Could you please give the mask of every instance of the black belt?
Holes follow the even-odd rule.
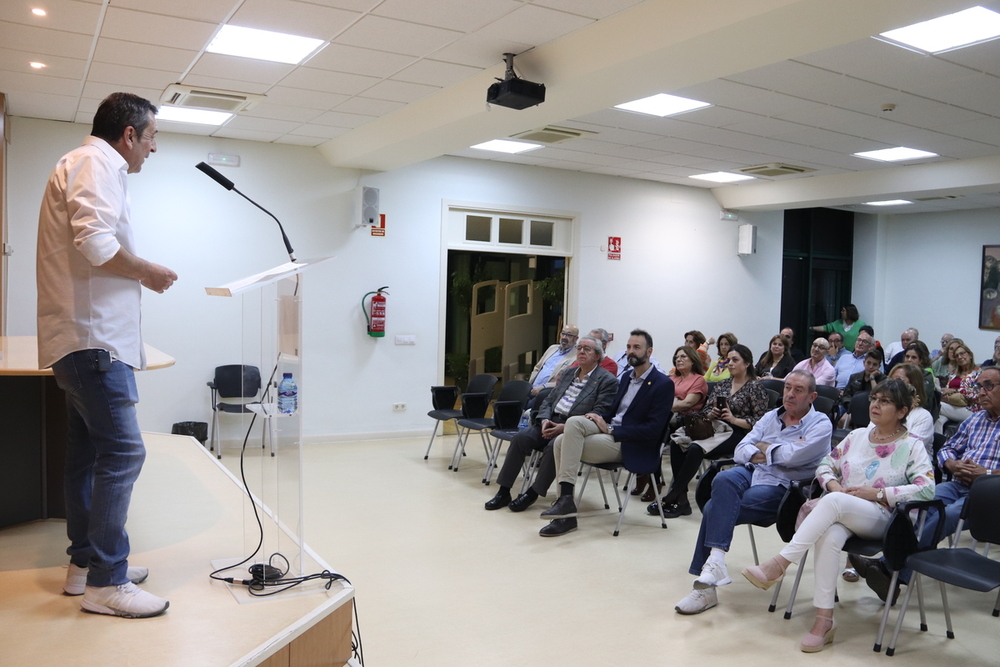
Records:
[[[565,423],[569,417],[560,413],[554,413],[548,420],[557,423]]]

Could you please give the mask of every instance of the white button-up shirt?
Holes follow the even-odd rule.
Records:
[[[129,198],[127,188],[127,161],[103,139],[89,136],[83,145],[62,157],[50,176],[40,209],[37,250],[37,331],[40,368],[46,368],[71,352],[89,349],[103,349],[133,368],[145,368],[145,358],[140,330],[140,281],[121,276],[101,267],[123,247],[134,255],[134,241],[129,219]]]

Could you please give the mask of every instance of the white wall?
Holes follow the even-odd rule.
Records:
[[[994,340],[1000,332],[978,329],[979,295],[981,280],[982,245],[1000,245],[1000,209],[982,209],[944,213],[880,216],[876,224],[884,231],[884,252],[878,270],[884,281],[884,303],[875,316],[876,333],[883,342],[898,340],[898,334],[913,325],[931,349],[939,347],[940,335],[947,333],[963,338],[974,352],[977,363],[992,356]],[[853,290],[857,296],[860,285],[856,283]]]
[[[309,397],[303,430],[310,439],[428,431],[429,386],[441,381],[441,221],[443,200],[573,211],[579,215],[579,247],[571,267],[571,315],[582,328],[602,326],[616,333],[619,348],[631,327],[646,327],[657,342],[657,357],[668,361],[686,329],[697,328],[712,336],[731,329],[758,354],[778,325],[781,266],[782,213],[744,213],[739,224],[719,220],[719,206],[707,190],[598,175],[457,158],[441,158],[388,173],[364,175],[360,182],[381,189],[381,211],[387,215],[387,237],[375,238],[353,224],[353,192],[360,179],[358,172],[330,167],[314,149],[197,136],[160,133],[157,152],[129,182],[140,254],[175,269],[181,278],[167,294],[144,293],[143,324],[146,341],[178,358],[175,367],[140,375],[140,422],[146,430],[168,430],[173,421],[209,419],[207,382],[214,366],[237,361],[239,304],[203,294],[203,289],[281,263],[286,258],[273,222],[235,194],[226,191],[193,168],[210,151],[240,154],[242,167],[222,170],[241,189],[282,219],[299,258],[334,254],[337,258],[309,275],[305,332],[308,368],[301,384]],[[57,158],[83,140],[87,126],[15,117],[12,126],[9,202],[11,257],[10,336],[35,334],[34,241],[38,205],[46,178]],[[387,337],[378,341],[365,335],[361,295],[382,285],[390,285]],[[736,256],[737,225],[744,222],[758,224],[758,254],[743,258]],[[608,235],[623,237],[622,261],[608,261],[601,249]],[[416,346],[393,346],[392,336],[403,333],[417,335]],[[409,404],[404,414],[390,411],[395,401]]]

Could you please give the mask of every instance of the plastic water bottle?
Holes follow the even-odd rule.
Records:
[[[278,386],[278,397],[277,401],[278,411],[283,414],[293,414],[297,408],[297,386],[292,377],[292,373],[286,372]]]
[[[518,424],[518,430],[522,430],[530,425],[530,416],[531,410],[527,408],[522,414],[520,420]]]

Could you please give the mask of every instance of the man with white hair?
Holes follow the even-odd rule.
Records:
[[[900,340],[890,343],[885,350],[885,360],[887,368],[902,361],[902,355],[899,361],[894,361],[894,357],[903,354],[909,345],[919,339],[919,333],[917,329],[911,327],[907,329],[900,334]]]

